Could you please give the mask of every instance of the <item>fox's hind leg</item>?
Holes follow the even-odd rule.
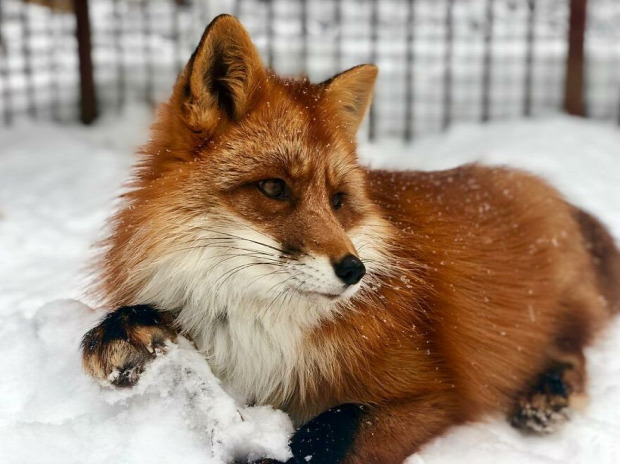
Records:
[[[512,426],[524,432],[531,433],[549,433],[553,431],[570,417],[570,410],[578,406],[578,402],[582,401],[585,396],[585,360],[581,354],[581,357],[552,365],[540,375],[531,388],[518,397],[508,419]]]
[[[550,433],[569,418],[571,409],[578,409],[586,400],[586,360],[582,350],[591,339],[593,329],[592,325],[593,321],[587,310],[586,300],[582,300],[580,304],[566,305],[563,312],[565,316],[557,335],[549,348],[547,368],[533,382],[530,387],[517,397],[509,417],[510,423],[516,428],[528,433]]]
[[[85,371],[95,378],[105,382],[109,382],[118,387],[127,387],[132,386],[137,382],[147,363],[165,351],[166,342],[176,340],[176,333],[171,329],[170,322],[167,317],[150,306],[140,305],[120,308],[109,314],[95,327],[85,334],[81,342],[83,366]]]
[[[557,309],[557,332],[549,350],[547,368],[516,401],[509,419],[512,425],[524,431],[540,433],[550,432],[568,417],[569,410],[577,407],[586,399],[586,362],[583,352],[584,347],[590,344],[612,314],[620,309],[620,253],[615,246],[612,237],[595,217],[576,209],[574,214],[580,228],[583,239],[583,248],[577,255],[573,255],[573,264],[577,263],[573,278],[567,281],[560,304]],[[586,256],[580,261],[577,257],[581,252]]]

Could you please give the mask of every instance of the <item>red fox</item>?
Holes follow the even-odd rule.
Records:
[[[143,148],[100,258],[96,291],[111,312],[82,339],[83,366],[90,375],[120,387],[133,385],[157,349],[180,334],[189,336],[230,391],[250,404],[268,404],[286,411],[299,429],[291,440],[292,463],[397,464],[450,427],[502,411],[515,427],[532,432],[546,432],[565,418],[572,399],[584,392],[586,382],[584,348],[620,307],[620,255],[609,233],[595,218],[565,201],[559,193],[538,178],[517,170],[469,165],[441,172],[394,172],[369,170],[357,164],[355,134],[369,105],[378,68],[361,64],[322,83],[282,78],[265,68],[245,29],[233,16],[221,15],[210,24],[175,85],[169,102],[160,107],[150,142]]]

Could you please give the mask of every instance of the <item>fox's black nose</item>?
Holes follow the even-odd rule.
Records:
[[[366,271],[364,264],[354,255],[348,254],[341,260],[333,265],[336,274],[345,284],[350,285],[358,283],[364,275]]]

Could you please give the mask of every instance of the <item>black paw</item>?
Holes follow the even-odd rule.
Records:
[[[509,419],[512,426],[526,433],[545,434],[553,432],[570,417],[569,403],[570,389],[568,385],[564,380],[564,368],[559,367],[551,370],[542,375],[538,382],[531,391],[518,398],[514,409]]]

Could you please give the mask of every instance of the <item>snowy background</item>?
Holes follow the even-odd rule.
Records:
[[[85,267],[131,165],[136,146],[146,140],[152,105],[166,97],[176,73],[187,58],[208,21],[222,11],[237,13],[250,31],[266,61],[287,75],[304,69],[315,81],[359,62],[376,61],[381,69],[374,114],[377,142],[366,143],[367,125],[361,135],[360,159],[369,166],[399,169],[441,169],[472,161],[523,167],[544,176],[577,204],[597,214],[620,240],[620,129],[615,123],[560,117],[568,0],[537,0],[532,22],[535,45],[528,69],[528,18],[532,13],[527,0],[416,0],[412,16],[405,1],[334,0],[300,1],[221,0],[195,1],[177,9],[167,0],[92,0],[93,52],[102,119],[89,129],[75,125],[78,89],[72,15],[13,0],[0,1],[0,464],[186,463],[222,464],[265,455],[285,459],[292,426],[285,415],[269,408],[251,408],[236,404],[219,386],[203,359],[185,342],[151,365],[136,388],[128,391],[105,390],[81,373],[78,340],[102,316],[83,295]],[[613,464],[620,462],[620,318],[588,353],[591,403],[557,434],[541,438],[521,436],[500,417],[452,430],[409,459],[408,464],[480,463]],[[591,117],[618,122],[620,107],[620,1],[590,0],[586,40],[587,64],[586,96]],[[480,125],[486,92],[490,119],[506,121]],[[534,119],[518,120],[529,97]],[[455,124],[446,134],[439,134],[448,113]],[[408,129],[417,139],[412,145],[400,141]],[[451,48],[446,44],[449,15],[453,24]],[[446,65],[450,64],[450,84],[446,86]],[[488,72],[489,86],[481,85]],[[489,4],[494,18],[489,26]],[[529,71],[532,85],[525,85]]]
[[[121,117],[103,121],[89,129],[28,123],[0,132],[0,460],[4,464],[71,464],[175,462],[218,464],[260,455],[287,457],[286,440],[293,429],[284,414],[265,408],[250,408],[235,404],[220,388],[203,360],[186,343],[155,362],[132,391],[107,391],[81,373],[78,345],[80,337],[101,315],[84,304],[82,271],[90,253],[89,246],[99,235],[120,185],[127,174],[135,145],[145,140],[150,111],[135,109]],[[595,213],[620,236],[620,131],[616,126],[559,116],[547,119],[485,125],[458,125],[445,135],[424,138],[411,145],[388,141],[360,147],[363,161],[377,167],[437,169],[472,161],[525,167],[546,177],[575,203]],[[545,437],[524,437],[509,427],[503,418],[491,418],[486,422],[458,428],[424,448],[408,464],[439,464],[462,463],[463,456],[475,463],[616,464],[620,458],[620,318],[588,353],[591,382],[589,406],[556,434]]]

